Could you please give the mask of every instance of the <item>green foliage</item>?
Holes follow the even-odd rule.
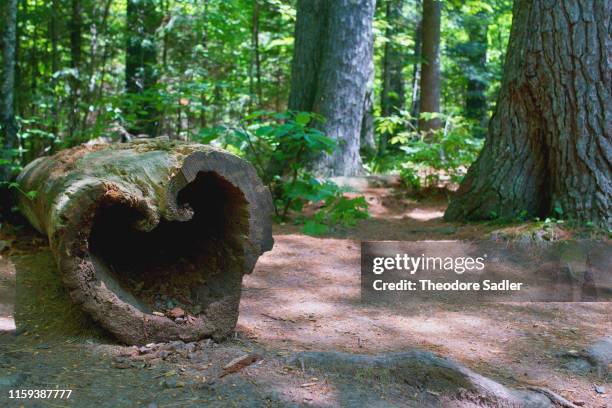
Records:
[[[270,187],[274,200],[276,215],[280,221],[287,221],[290,213],[302,214],[308,205],[316,207],[311,217],[297,216],[296,221],[304,224],[304,233],[319,235],[326,232],[335,225],[352,226],[359,219],[367,217],[367,205],[363,197],[351,199],[344,197],[344,192],[335,184],[329,181],[318,181],[307,168],[313,156],[325,153],[331,153],[335,147],[335,142],[318,130],[315,126],[325,120],[319,115],[307,112],[293,112],[277,113],[265,111],[256,111],[246,117],[244,123],[237,127],[217,127],[200,133],[197,140],[204,143],[214,142],[231,151],[251,161],[255,166],[260,176]]]
[[[313,234],[335,224],[350,225],[362,213],[343,210],[347,206],[357,209],[365,207],[344,197],[342,191],[314,178],[307,167],[311,159],[334,148],[334,143],[316,128],[321,118],[309,113],[271,113],[285,110],[289,93],[296,13],[294,0],[258,0],[258,30],[254,38],[254,2],[250,0],[167,1],[155,2],[155,34],[143,39],[142,48],[157,50],[155,61],[150,68],[157,80],[155,85],[141,93],[126,93],[126,1],[81,2],[80,28],[81,50],[78,64],[74,67],[71,41],[73,26],[70,1],[19,1],[18,20],[19,46],[14,106],[18,116],[18,145],[10,151],[0,150],[0,165],[10,165],[13,175],[35,158],[100,137],[113,141],[125,140],[142,130],[176,139],[218,144],[250,160],[273,192],[279,220],[283,220],[315,203],[318,208],[311,220],[303,220]],[[457,181],[475,157],[481,143],[473,137],[483,133],[483,122],[462,120],[466,115],[466,84],[469,79],[479,79],[485,84],[486,108],[490,113],[499,85],[511,21],[512,0],[449,0],[443,5],[441,54],[442,74],[442,119],[447,125],[443,131],[426,137],[413,128],[415,120],[404,113],[376,119],[378,137],[390,137],[386,152],[368,159],[367,168],[374,172],[399,172],[408,185],[426,186],[447,180]],[[402,57],[407,110],[412,100],[413,65],[422,62],[413,53],[416,43],[416,27],[421,18],[421,1],[405,0],[397,16],[387,19],[386,2],[378,2],[374,25],[375,98],[381,97],[384,48],[391,45]],[[482,43],[469,38],[475,23],[487,26],[486,40]],[[486,63],[476,63],[469,57],[485,46]],[[374,102],[375,116],[380,116],[380,100]]]
[[[0,184],[6,184],[11,189],[13,189],[24,195],[24,196],[30,200],[34,200],[37,196],[38,192],[34,190],[26,191],[23,190],[18,183],[14,182],[0,182]]]
[[[476,159],[484,140],[472,137],[470,126],[463,118],[431,113],[420,115],[424,119],[438,118],[444,123],[444,127],[432,133],[420,132],[411,124],[415,122],[406,111],[400,113],[404,116],[397,115],[379,118],[377,122],[377,131],[381,134],[390,135],[389,144],[396,148],[385,156],[378,158],[370,165],[374,168],[382,168],[381,163],[391,164],[391,169],[398,171],[404,183],[416,189],[435,186],[443,182],[457,183],[461,181],[471,163]]]

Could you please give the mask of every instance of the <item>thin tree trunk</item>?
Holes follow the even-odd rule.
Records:
[[[389,25],[386,31],[386,35],[387,41],[384,48],[383,67],[383,78],[381,98],[381,110],[382,116],[389,116],[395,114],[400,110],[404,108],[405,101],[404,82],[402,72],[404,65],[399,45],[395,43],[398,30],[401,26],[401,20],[402,0],[387,0],[386,5],[386,18]]]
[[[366,0],[359,2],[348,0],[321,1],[313,0],[299,0],[298,5],[298,15],[296,25],[294,55],[292,70],[292,83],[289,105],[290,109],[317,112],[327,119],[319,128],[338,143],[332,155],[323,155],[316,160],[314,167],[317,173],[323,176],[352,175],[361,173],[360,141],[367,96],[367,86],[370,76],[373,43],[372,24],[375,0]]]
[[[95,96],[98,95],[98,101],[102,95],[96,91],[96,87],[97,71],[100,71],[100,88],[103,84],[103,77],[105,74],[105,65],[107,56],[108,40],[105,43],[101,53],[99,51],[99,38],[106,38],[107,33],[108,21],[112,0],[105,0],[104,7],[100,24],[92,24],[92,37],[89,75],[87,91],[83,98],[85,105],[92,105],[96,100]],[[85,129],[90,117],[90,112],[88,108],[82,117],[80,129]],[[100,59],[100,54],[102,54]]]
[[[360,137],[360,149],[361,153],[368,157],[374,155],[376,152],[376,148],[374,126],[374,72],[373,61],[372,61],[366,93],[364,101],[363,113]]]
[[[81,59],[82,27],[82,17],[81,0],[71,0],[71,7],[71,67],[73,71],[72,75],[71,86],[69,125],[68,133],[71,141],[73,140],[77,130],[78,124],[78,105],[80,93]]]
[[[258,0],[253,0],[252,34],[253,56],[253,64],[255,68],[255,93],[257,96],[257,104],[262,104],[261,72],[261,60],[260,56],[259,35],[259,25],[260,5]]]
[[[419,111],[420,89],[421,64],[422,56],[422,17],[420,14],[415,25],[414,40],[413,63],[412,86],[411,98],[410,115],[413,119],[413,126],[416,128],[418,124]],[[417,0],[416,3],[418,11],[422,10],[420,0]]]
[[[446,213],[448,220],[512,218],[524,213],[530,216],[551,216],[593,223],[609,230],[612,219],[612,107],[610,103],[612,84],[612,51],[608,45],[610,38],[612,3],[596,0],[561,0],[553,4],[543,0],[520,0],[515,2],[512,28],[500,94],[484,148],[478,159],[472,166]]]
[[[51,80],[52,84],[56,85],[55,73],[59,71],[59,58],[58,45],[59,37],[58,32],[59,20],[58,16],[59,8],[59,0],[53,0],[51,4],[51,16],[49,30],[49,35],[51,43],[51,74],[52,78]],[[53,97],[54,100],[52,108],[52,115],[53,119],[51,132],[57,137],[59,128],[59,98],[57,95]]]
[[[16,24],[15,56],[14,59],[15,68],[14,77],[14,111],[16,115],[23,115],[25,110],[24,106],[26,106],[26,93],[24,89],[24,82],[23,78],[25,71],[22,66],[22,57],[23,51],[21,45],[21,38],[24,33],[23,27],[25,24],[19,20],[27,21],[27,0],[17,0],[17,14],[18,18]]]
[[[39,73],[38,58],[38,35],[37,30],[38,26],[34,25],[30,39],[32,43],[32,46],[29,50],[29,59],[28,63],[30,68],[30,85],[29,94],[33,99],[37,93],[37,86]],[[33,116],[37,115],[36,114],[36,104],[29,104],[30,109],[29,113]]]
[[[420,88],[421,92],[419,108],[420,114],[427,113],[440,113],[440,61],[439,57],[440,37],[441,1],[435,0],[423,0],[422,41],[422,48],[421,81]],[[419,124],[420,130],[426,132],[433,131],[440,128],[443,125],[439,119],[434,118],[429,120],[420,119]]]
[[[202,40],[201,42],[204,49],[207,49],[208,47],[209,36],[208,31],[209,18],[208,13],[208,0],[204,0],[204,24],[202,34]],[[200,96],[201,104],[202,105],[200,113],[200,128],[203,129],[208,126],[208,122],[206,114],[206,108],[209,103],[208,98],[207,100],[206,95],[203,91]],[[209,69],[209,64],[206,58],[203,61],[203,66],[206,73]]]
[[[12,149],[17,145],[17,126],[15,121],[14,106],[15,72],[15,52],[17,36],[17,0],[7,0],[5,7],[6,12],[4,20],[3,59],[1,98],[2,106],[0,111],[2,127],[3,145],[2,155],[0,156],[1,166],[0,181],[7,181],[11,179],[12,173],[10,164],[12,161]]]
[[[158,75],[156,64],[157,49],[155,39],[155,32],[161,22],[160,17],[156,9],[156,0],[127,0],[127,38],[125,71],[126,75],[126,91],[133,96],[133,104],[130,110],[136,118],[129,129],[132,134],[143,134],[153,138],[157,134],[160,114],[155,103],[155,95],[151,92],[157,83]]]
[[[387,39],[384,49],[382,76],[381,107],[381,116],[386,117],[397,114],[404,109],[405,103],[405,96],[403,72],[404,63],[402,53],[399,44],[396,43],[399,30],[403,25],[401,11],[402,13],[403,0],[387,0],[385,6],[386,18],[388,25],[385,35]],[[389,136],[387,132],[381,135],[379,149],[379,155],[385,152]]]
[[[467,88],[465,106],[466,118],[470,119],[476,122],[481,128],[485,128],[487,117],[487,104],[485,92],[487,87],[486,79],[487,49],[488,20],[486,12],[480,12],[473,16],[466,16],[465,25],[468,36],[467,59],[470,66],[470,70],[467,76]],[[476,136],[482,136],[478,129]]]

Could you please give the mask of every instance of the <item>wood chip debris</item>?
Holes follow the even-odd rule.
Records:
[[[228,364],[223,367],[223,370],[219,377],[220,378],[232,373],[236,372],[244,368],[249,366],[262,358],[259,355],[254,353],[249,353],[231,360]]]
[[[311,382],[309,383],[305,383],[300,385],[300,387],[301,387],[305,388],[314,386],[318,384],[317,382]]]

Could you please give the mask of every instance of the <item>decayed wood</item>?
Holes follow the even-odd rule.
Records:
[[[74,301],[78,303],[108,330],[126,343],[139,344],[179,339],[189,341],[205,337],[222,338],[233,332],[237,318],[242,276],[251,272],[258,257],[272,247],[271,222],[272,204],[269,191],[260,181],[251,165],[236,156],[212,147],[158,138],[126,144],[83,146],[34,161],[23,170],[17,181],[25,191],[37,190],[36,199],[20,198],[19,208],[37,230],[47,235],[62,277]]]

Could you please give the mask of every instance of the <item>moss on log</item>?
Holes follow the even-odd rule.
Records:
[[[232,333],[237,320],[242,276],[251,272],[259,256],[273,246],[271,227],[272,203],[270,193],[257,176],[252,166],[236,156],[213,147],[158,138],[124,144],[79,147],[35,160],[23,170],[18,179],[22,189],[37,192],[36,198],[19,197],[19,208],[36,229],[47,235],[63,280],[74,300],[97,321],[122,341],[131,344],[176,340],[191,341],[206,337],[220,339]]]

